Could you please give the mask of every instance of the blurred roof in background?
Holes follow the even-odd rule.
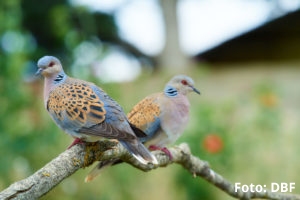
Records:
[[[300,60],[300,28],[299,24],[300,20],[300,10],[292,12],[268,22],[254,29],[234,38],[227,41],[209,50],[200,53],[195,56],[197,60],[209,62],[234,62],[271,61]]]

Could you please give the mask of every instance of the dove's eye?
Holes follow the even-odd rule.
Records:
[[[51,67],[52,67],[56,64],[53,62],[54,61],[50,62],[48,66]]]
[[[182,80],[181,82],[183,85],[187,85],[188,84],[186,80]]]

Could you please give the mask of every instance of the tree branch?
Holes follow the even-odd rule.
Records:
[[[233,197],[240,199],[252,199],[256,198],[267,199],[283,199],[287,200],[296,199],[300,199],[299,195],[280,193],[273,193],[269,191],[263,192],[249,192],[245,193],[241,191],[235,192],[234,184],[231,183],[210,168],[208,163],[192,155],[187,144],[183,144],[169,149],[173,157],[172,162],[167,155],[160,151],[153,152],[159,163],[158,167],[151,164],[143,165],[135,159],[125,150],[121,144],[113,141],[101,141],[96,143],[91,143],[80,145],[76,145],[70,149],[62,153],[61,154],[32,175],[25,179],[14,183],[0,193],[0,199],[36,199],[44,195],[66,178],[74,173],[79,169],[90,165],[95,161],[105,160],[119,158],[129,163],[140,170],[147,171],[160,167],[164,167],[170,164],[175,163],[182,165],[187,170],[195,177],[201,177]]]

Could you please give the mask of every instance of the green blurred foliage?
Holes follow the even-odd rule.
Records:
[[[62,134],[56,134],[60,131],[49,118],[43,107],[42,94],[42,82],[36,80],[33,74],[37,68],[35,62],[40,56],[48,53],[59,56],[63,58],[72,57],[74,48],[82,42],[86,40],[90,40],[92,36],[96,36],[100,38],[103,31],[106,40],[113,39],[116,35],[116,27],[112,16],[100,13],[90,13],[84,8],[71,7],[67,1],[48,1],[42,3],[38,1],[2,0],[0,4],[0,103],[0,132],[1,136],[0,147],[0,160],[1,164],[0,169],[0,189],[4,188],[14,181],[28,176],[63,150],[70,139]],[[82,20],[85,18],[95,19],[93,23],[88,26],[97,28],[89,30],[81,26],[87,24]],[[100,18],[107,22],[100,28],[95,25]],[[111,39],[107,35],[108,29],[111,34]],[[53,146],[57,147],[62,146],[59,150]],[[71,61],[66,58],[66,62]]]
[[[86,44],[103,45],[102,41],[118,41],[117,29],[112,16],[101,13],[92,13],[85,8],[69,6],[68,1],[48,1],[43,3],[32,0],[1,0],[0,5],[0,148],[0,191],[14,182],[29,176],[63,151],[71,143],[71,138],[56,127],[44,109],[42,97],[42,81],[36,80],[33,76],[36,66],[35,62],[41,55],[48,54],[59,55],[67,66],[74,66],[65,70],[74,75],[86,74],[85,78],[98,84],[123,106],[126,113],[137,102],[147,95],[161,90],[172,74],[162,73],[152,75],[146,71],[139,79],[132,83],[112,84],[101,84],[100,80],[80,64],[70,65],[79,45]],[[297,158],[299,135],[298,110],[300,95],[298,90],[293,90],[299,79],[294,77],[300,70],[289,72],[286,79],[271,78],[267,75],[263,78],[247,83],[245,89],[235,90],[242,82],[234,77],[240,77],[232,70],[232,77],[226,78],[219,77],[207,66],[201,65],[198,69],[188,68],[185,73],[192,76],[201,92],[201,97],[191,93],[191,118],[188,128],[177,143],[186,142],[190,145],[193,154],[209,162],[214,170],[233,182],[268,184],[272,182],[300,182],[297,172],[300,162]],[[94,182],[87,184],[83,182],[85,176],[90,169],[82,169],[64,181],[42,199],[120,199],[173,199],[225,199],[230,197],[201,179],[195,178],[179,166],[170,166],[145,173],[125,164],[106,169]],[[210,134],[221,138],[222,146],[218,152],[211,153],[203,143]],[[225,86],[234,82],[232,89]],[[229,73],[219,72],[225,76]],[[260,74],[259,69],[255,74]],[[97,40],[92,36],[97,36]]]

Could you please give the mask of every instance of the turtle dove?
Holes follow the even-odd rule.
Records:
[[[45,107],[54,121],[60,128],[73,137],[76,138],[70,147],[77,143],[84,141],[87,142],[95,142],[102,138],[116,139],[140,162],[144,164],[151,162],[157,165],[157,160],[139,140],[136,136],[142,133],[136,134],[133,132],[139,130],[130,124],[120,105],[106,94],[103,90],[92,83],[70,77],[66,75],[59,60],[55,57],[51,56],[44,56],[38,60],[38,69],[37,74],[44,76],[44,103]]]
[[[150,95],[143,99],[136,105],[132,109],[127,116],[130,122],[138,128],[144,131],[147,136],[139,139],[151,150],[163,150],[172,160],[172,155],[165,146],[174,143],[180,136],[183,132],[189,120],[189,110],[190,104],[186,94],[193,92],[200,94],[199,90],[194,87],[194,81],[189,77],[185,75],[176,75],[166,85],[163,92]],[[87,175],[85,181],[88,182],[94,179],[100,172],[103,167],[114,164],[119,163],[121,160],[114,160],[112,161],[107,161],[99,162],[97,166]]]

